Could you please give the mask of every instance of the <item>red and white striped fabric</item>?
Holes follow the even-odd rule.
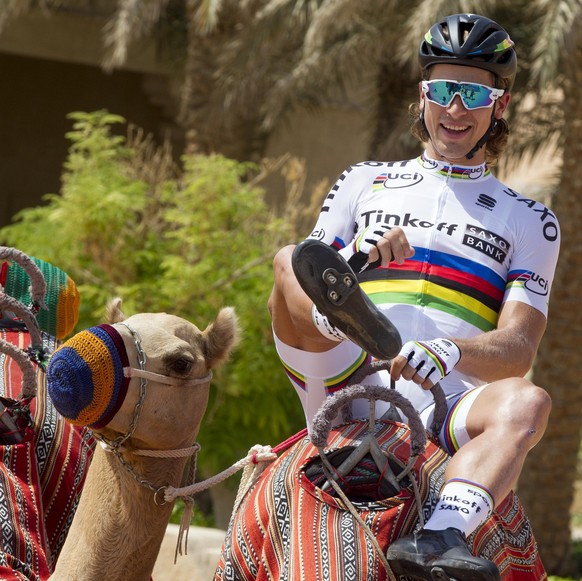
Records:
[[[306,581],[383,580],[389,577],[377,553],[354,517],[346,508],[341,500],[324,492],[310,481],[305,472],[318,458],[318,451],[305,437],[284,453],[263,473],[258,481],[245,496],[238,510],[232,518],[214,580],[219,581],[269,580]],[[500,570],[503,581],[541,581],[547,577],[540,559],[531,528],[517,497],[512,494],[502,504],[497,511],[468,541],[475,553],[495,561]],[[374,534],[383,551],[398,537],[413,532],[417,524],[418,514],[412,490],[403,488],[398,495],[380,500],[355,503],[358,513]],[[417,459],[413,470],[419,485],[422,513],[426,518],[434,509],[449,456],[430,441],[424,454]],[[408,428],[402,424],[384,422],[377,435],[381,447],[388,450],[405,463],[409,458]],[[354,422],[333,429],[328,439],[328,450],[357,445],[367,427],[365,422]]]
[[[32,428],[28,428],[23,442],[15,445],[0,445],[0,579],[44,580],[48,578],[70,527],[92,457],[95,441],[89,429],[72,427],[60,417],[47,397],[43,371],[37,369],[37,397],[31,401]],[[17,364],[9,357],[0,353],[0,395],[16,400],[22,388],[22,374]],[[26,331],[0,329],[0,338],[26,350],[31,340]],[[55,340],[45,334],[45,347],[49,352],[55,349]]]

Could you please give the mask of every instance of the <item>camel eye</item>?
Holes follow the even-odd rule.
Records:
[[[173,371],[179,374],[184,375],[188,373],[192,370],[193,364],[193,360],[183,357],[181,357],[172,362],[171,366]]]

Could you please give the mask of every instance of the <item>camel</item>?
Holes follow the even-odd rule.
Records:
[[[203,331],[181,318],[167,314],[137,314],[126,319],[120,308],[120,299],[109,306],[107,321],[121,337],[130,363],[124,373],[131,376],[125,398],[116,404],[120,408],[106,425],[94,429],[94,434],[102,442],[97,447],[73,522],[50,580],[101,581],[149,580],[172,509],[172,504],[164,500],[164,489],[180,485],[187,458],[197,451],[195,441],[207,404],[212,369],[225,360],[238,339],[238,324],[233,308],[222,308],[214,322]],[[58,350],[49,363],[47,374],[48,390],[57,408],[65,409],[75,394],[58,384],[70,370],[59,378]],[[63,350],[72,342],[79,348],[89,336],[83,332],[64,343]]]
[[[224,308],[204,331],[184,319],[163,313],[135,315],[126,319],[119,298],[109,303],[106,324],[78,333],[58,349],[58,339],[71,333],[78,317],[78,295],[74,283],[59,269],[13,248],[0,247],[0,459],[0,510],[4,514],[0,539],[0,577],[26,579],[114,579],[132,580],[149,579],[176,496],[185,498],[187,506],[192,499],[178,489],[187,460],[192,458],[188,475],[191,482],[195,473],[196,437],[208,400],[211,370],[224,362],[239,338],[239,327],[233,308]],[[84,354],[93,366],[79,381],[79,357],[71,366],[70,353]],[[94,340],[106,328],[113,342],[100,351]],[[87,397],[90,404],[80,415],[72,412],[76,406],[85,407]],[[124,365],[112,372],[112,361]],[[37,317],[39,309],[48,309],[44,317]]]

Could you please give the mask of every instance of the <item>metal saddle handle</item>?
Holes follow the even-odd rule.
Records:
[[[427,441],[427,434],[419,414],[407,398],[394,389],[383,386],[368,386],[352,384],[327,399],[318,411],[312,423],[311,443],[318,448],[319,455],[328,468],[327,478],[334,480],[341,476],[345,476],[353,470],[366,454],[370,454],[383,478],[397,490],[400,490],[400,482],[411,470],[415,460],[425,449]],[[361,442],[333,473],[325,458],[325,449],[331,428],[331,423],[339,411],[346,408],[348,403],[355,399],[368,399],[370,403],[370,411],[367,434],[363,437]],[[391,454],[385,453],[380,447],[375,436],[376,413],[375,402],[380,400],[388,402],[401,411],[407,417],[410,430],[410,456],[407,464],[398,475],[394,474],[388,463],[388,456],[402,465],[400,461]],[[437,384],[431,390],[435,399],[434,420],[431,429],[437,436],[442,426],[448,409],[445,396],[441,387]],[[389,368],[390,361],[380,361],[364,366],[353,378],[356,382],[376,371]],[[380,419],[389,419],[390,410]],[[324,491],[330,483],[326,483],[323,487]]]
[[[331,396],[327,398],[314,417],[312,428],[311,439],[313,445],[319,448],[326,446],[332,422],[339,410],[355,399],[369,399],[371,404],[376,401],[384,401],[390,403],[400,410],[408,419],[411,432],[411,455],[421,453],[426,445],[427,436],[419,414],[407,398],[394,389],[383,386],[365,386],[358,383],[367,376],[381,370],[389,369],[390,361],[376,361],[362,367],[353,377],[350,385]],[[444,423],[448,410],[448,406],[445,395],[440,385],[436,384],[431,390],[435,401],[434,417],[430,432],[437,436]],[[369,421],[374,422],[375,418],[371,415]]]

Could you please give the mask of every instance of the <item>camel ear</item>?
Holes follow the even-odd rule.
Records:
[[[112,324],[123,321],[127,318],[121,309],[122,299],[117,297],[108,302],[106,306],[105,315],[105,323]]]
[[[203,331],[204,346],[207,368],[213,368],[222,363],[228,356],[239,340],[240,336],[240,329],[237,316],[233,307],[225,307],[219,311],[216,320],[212,323]]]

